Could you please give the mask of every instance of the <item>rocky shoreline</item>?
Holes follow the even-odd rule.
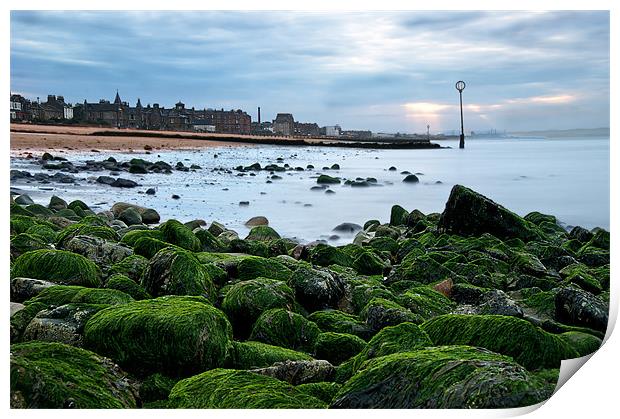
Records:
[[[553,216],[534,212],[522,217],[472,190],[456,184],[442,213],[425,214],[393,206],[389,224],[369,219],[351,244],[335,247],[317,242],[302,244],[280,236],[262,216],[247,221],[252,230],[244,239],[218,222],[161,220],[156,210],[118,202],[107,211],[96,213],[85,203],[53,197],[47,206],[32,203],[26,195],[11,196],[11,408],[505,408],[531,405],[548,399],[554,391],[561,360],[587,355],[599,349],[607,327],[609,306],[609,232],[599,228],[564,230]]]

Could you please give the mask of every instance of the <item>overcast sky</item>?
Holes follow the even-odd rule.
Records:
[[[376,132],[422,132],[429,123],[433,132],[459,129],[457,80],[466,80],[467,86],[463,93],[466,131],[492,129],[504,130],[592,128],[609,126],[609,12],[324,12],[21,12],[11,13],[11,90],[33,98],[59,93],[72,102],[113,100],[117,88],[122,99],[135,105],[136,100],[171,107],[180,99],[189,107],[242,108],[256,119],[256,106],[261,106],[262,120],[272,120],[277,112],[291,112],[298,121],[330,125],[339,124],[345,129],[370,129]]]

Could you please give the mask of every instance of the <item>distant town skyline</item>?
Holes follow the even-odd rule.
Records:
[[[609,126],[609,13],[605,11],[539,12],[138,12],[11,12],[11,91],[28,97],[45,99],[48,94],[63,95],[68,102],[112,100],[117,89],[126,102],[159,103],[168,107],[181,100],[190,107],[205,108],[244,109],[256,122],[258,105],[264,121],[275,119],[277,113],[292,113],[298,121],[384,132],[425,132],[428,123],[432,132],[458,130],[458,94],[453,85],[459,79],[465,80],[465,131],[594,128]]]

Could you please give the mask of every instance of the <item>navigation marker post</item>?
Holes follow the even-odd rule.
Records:
[[[460,149],[464,149],[464,141],[465,135],[464,137],[463,116],[463,112],[462,91],[465,89],[466,85],[464,81],[458,81],[455,86],[458,91],[459,91],[460,103],[460,108],[461,126],[461,130],[459,146]]]

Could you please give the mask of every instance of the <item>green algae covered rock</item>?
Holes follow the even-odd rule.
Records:
[[[25,233],[29,229],[34,226],[46,226],[50,228],[55,231],[59,230],[59,228],[51,222],[31,216],[25,215],[14,215],[12,214],[10,218],[10,232],[13,236],[13,234]]]
[[[39,238],[43,240],[47,243],[56,243],[57,232],[49,226],[45,225],[33,225],[27,229],[25,233]]]
[[[345,290],[345,284],[339,276],[333,274],[326,270],[320,270],[301,266],[291,276],[290,283],[295,292],[295,299],[305,308],[310,311],[313,311],[336,306],[339,300],[343,297]]]
[[[526,406],[542,402],[551,396],[556,386],[529,372],[509,358],[483,349],[464,346],[446,346],[393,354],[373,359],[368,362],[350,379],[343,385],[330,407],[335,408],[506,408]]]
[[[380,275],[391,266],[387,263],[375,254],[371,252],[366,251],[361,253],[354,259],[352,267],[359,273],[365,275]]]
[[[30,251],[42,249],[50,249],[53,247],[48,244],[41,238],[37,236],[24,233],[12,236],[10,242],[10,255],[12,259],[19,257],[21,255]]]
[[[454,307],[454,303],[442,294],[429,287],[415,287],[410,289],[401,295],[398,300],[402,306],[408,309],[412,312],[421,316],[425,319],[429,319],[433,317],[451,312]]]
[[[120,239],[118,233],[111,228],[106,226],[88,225],[90,224],[77,223],[66,227],[57,234],[56,243],[59,248],[64,248],[67,242],[68,242],[73,238],[79,235],[92,237],[96,237],[113,242],[118,242]]]
[[[202,245],[202,250],[209,252],[222,252],[227,251],[228,247],[227,245],[207,230],[200,228],[197,229],[193,232],[200,241]]]
[[[316,311],[308,316],[308,320],[313,321],[324,332],[331,332],[351,334],[359,337],[363,339],[368,339],[371,337],[372,333],[369,327],[355,316],[343,312],[338,310],[322,310],[320,311]]]
[[[238,342],[234,341],[232,345],[229,359],[227,365],[235,369],[248,369],[269,367],[277,362],[290,361],[305,361],[312,360],[312,357],[304,353],[289,349],[254,341]]]
[[[149,261],[145,257],[138,255],[131,255],[112,265],[108,272],[112,275],[117,274],[122,274],[137,282],[139,282],[147,266]]]
[[[400,352],[409,352],[432,346],[434,346],[427,334],[418,326],[412,323],[407,322],[394,326],[385,327],[375,335],[353,360],[352,369],[353,372],[357,371],[367,360],[384,356]]]
[[[135,300],[140,300],[147,299],[151,298],[151,297],[140,284],[126,276],[122,274],[114,274],[107,279],[105,286],[105,288],[110,289],[121,291],[129,295]]]
[[[134,248],[138,240],[144,237],[148,237],[162,241],[164,241],[164,236],[161,230],[155,229],[156,230],[142,229],[138,230],[132,230],[125,233],[121,239],[121,243],[126,244]]]
[[[161,250],[151,258],[142,276],[141,284],[149,294],[155,297],[163,295],[202,295],[215,302],[217,295],[216,290],[207,270],[192,253],[180,249],[166,248]]]
[[[317,325],[298,314],[282,309],[273,309],[265,312],[258,318],[253,327],[250,339],[282,347],[310,352],[313,348],[320,331]]]
[[[150,300],[138,301],[105,309],[94,315],[86,324],[84,340],[86,347],[111,358],[121,366],[138,373],[151,373],[158,372],[175,376],[181,376],[223,366],[230,350],[232,335],[232,327],[222,312],[209,304],[207,300],[201,297],[166,296]]]
[[[424,284],[429,284],[436,281],[440,281],[449,278],[453,278],[457,275],[453,271],[443,265],[434,258],[432,254],[427,254],[419,256],[414,251],[402,260],[401,264],[392,272],[388,278],[388,283],[392,283],[401,280],[417,281]]]
[[[308,395],[316,398],[328,404],[332,402],[334,397],[338,392],[342,385],[338,383],[330,382],[318,382],[316,383],[307,383],[296,386],[296,389]]]
[[[237,266],[238,278],[243,281],[263,277],[282,281],[286,281],[291,277],[292,271],[276,259],[272,259],[255,256],[251,256],[242,258]]]
[[[41,249],[25,253],[18,257],[13,264],[11,271],[11,278],[24,277],[44,280],[61,284],[76,285],[95,287],[100,284],[100,270],[93,262],[83,256],[66,251],[45,249]]]
[[[134,300],[127,294],[118,290],[110,289],[91,288],[76,286],[55,285],[44,289],[34,297],[26,301],[26,305],[37,303],[41,303],[47,306],[58,306],[71,303],[100,304],[106,304],[110,305],[119,304],[125,304]]]
[[[350,294],[351,304],[354,312],[358,313],[374,298],[381,298],[392,301],[396,299],[393,293],[384,286],[382,284],[379,280],[371,279],[364,279],[362,280],[354,280],[349,282],[350,288]]]
[[[578,357],[577,352],[558,336],[545,331],[525,320],[510,316],[488,315],[445,315],[431,319],[420,326],[429,336],[435,345],[468,345],[482,347],[498,353],[510,356],[521,365],[530,370],[546,368],[558,368],[562,360]]]
[[[159,373],[156,373],[149,376],[140,384],[139,391],[140,398],[143,403],[148,403],[167,399],[170,392],[178,380],[171,378]]]
[[[423,317],[408,310],[395,302],[379,298],[373,298],[364,308],[360,313],[360,318],[366,321],[371,330],[375,333],[387,326],[394,326],[404,322],[410,322],[419,324],[424,321]]]
[[[248,235],[244,240],[252,240],[267,241],[280,239],[281,237],[274,229],[270,227],[265,225],[256,226],[251,229]]]
[[[190,251],[197,252],[201,251],[202,245],[200,241],[188,227],[176,220],[168,220],[159,227],[165,241]]]
[[[11,315],[10,320],[10,343],[16,343],[22,340],[23,333],[30,322],[40,311],[44,310],[47,306],[42,303],[33,303],[27,305],[22,309]]]
[[[150,237],[140,237],[135,243],[133,248],[135,254],[150,259],[157,253],[161,250],[167,248],[178,249],[182,249],[182,248],[171,244],[167,242]]]
[[[301,391],[297,390],[294,386],[274,378],[246,371],[216,369],[179,381],[172,389],[167,406],[171,408],[220,409],[232,408],[241,409],[257,409],[261,408],[270,409],[280,408],[291,409],[309,408],[314,409],[327,407],[324,402]]]
[[[390,220],[389,224],[393,226],[401,226],[406,225],[409,215],[408,211],[399,205],[395,205],[391,207]]]
[[[113,362],[90,351],[58,343],[29,342],[11,345],[10,379],[11,385],[10,399],[12,408],[76,408],[80,409],[121,408],[136,408],[136,393],[133,385],[126,376]]]
[[[258,278],[252,280],[239,282],[231,286],[226,295],[222,303],[222,309],[226,314],[231,322],[236,336],[246,338],[250,333],[254,323],[262,313],[270,309],[279,308],[291,310],[294,304],[294,296],[293,292],[284,282],[272,279],[262,278]]]
[[[577,352],[580,357],[583,356],[588,355],[598,350],[602,344],[602,340],[599,338],[590,334],[577,331],[570,331],[558,335],[573,348]]]
[[[525,242],[539,238],[540,234],[532,224],[521,217],[482,195],[461,185],[455,185],[452,189],[444,210],[438,224],[440,230],[463,236],[479,236],[485,233],[489,233],[501,239],[519,238]]]
[[[313,264],[321,266],[339,265],[345,267],[351,267],[353,264],[353,258],[341,249],[320,243],[311,249],[309,253],[309,259]]]
[[[332,365],[338,365],[356,355],[366,346],[366,342],[357,336],[343,333],[326,332],[318,335],[315,342],[314,355],[317,359],[321,359],[329,361]]]

